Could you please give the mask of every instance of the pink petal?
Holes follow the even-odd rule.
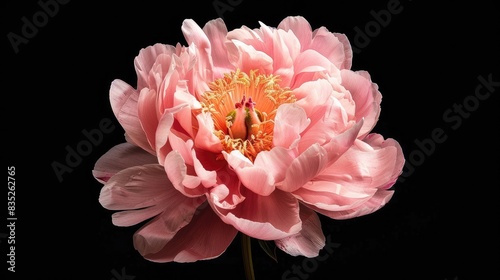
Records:
[[[108,180],[101,190],[99,198],[99,201],[104,208],[111,210],[124,210],[137,209],[156,205],[163,199],[168,196],[168,191],[173,188],[165,173],[164,168],[158,164],[148,164],[140,166],[136,166],[125,169],[117,173]]]
[[[300,209],[300,217],[302,221],[302,230],[297,234],[278,240],[274,240],[277,247],[292,256],[304,256],[310,258],[318,256],[320,251],[325,245],[326,240],[321,227],[321,222],[318,216],[314,211],[307,207],[301,206]]]
[[[357,139],[352,147],[347,151],[336,161],[331,165],[323,170],[316,179],[335,182],[347,186],[362,186],[366,188],[377,188],[385,185],[389,182],[393,180],[394,176],[395,165],[398,161],[398,148],[390,145],[375,149],[358,139]]]
[[[330,60],[336,67],[340,69],[344,63],[345,59],[344,50],[344,45],[340,41],[334,34],[328,31],[324,26],[315,30],[313,34],[313,38],[309,48],[315,50]]]
[[[211,189],[210,192],[209,197],[212,202],[213,203],[218,207],[225,209],[234,209],[234,206],[235,207],[233,203],[228,203],[228,202],[224,200],[229,197],[230,192],[229,188],[225,185],[224,184],[220,184]]]
[[[192,45],[193,44],[202,49],[210,49],[210,43],[205,33],[204,32],[194,20],[190,19],[187,19],[183,21],[181,29],[188,45]]]
[[[205,81],[212,81],[214,77],[212,72],[213,62],[211,42],[203,30],[191,19],[185,19],[181,28],[186,40],[190,47],[195,47],[193,50],[196,56],[196,62],[193,69],[193,80],[192,78],[194,92],[204,92],[202,83],[203,85]]]
[[[290,32],[286,32],[278,29],[272,36],[271,40],[272,44],[272,53],[270,52],[272,56],[273,60],[273,73],[280,76],[280,84],[284,86],[289,86],[293,76],[294,72],[293,64],[295,59],[300,52],[300,44],[294,34]]]
[[[349,149],[356,140],[360,130],[364,123],[362,119],[360,122],[356,123],[346,130],[340,134],[334,137],[327,143],[322,147],[327,151],[328,157],[328,167],[334,162]]]
[[[332,95],[333,90],[331,84],[327,80],[323,79],[318,79],[320,80],[309,81],[302,84],[298,87],[293,90],[293,94],[297,99],[296,104],[300,105],[304,110],[308,116],[314,115],[316,110],[320,107],[324,105]]]
[[[171,181],[173,186],[180,192],[187,196],[192,197],[202,196],[205,192],[205,188],[201,185],[201,180],[195,173],[192,167],[188,168],[179,152],[173,149],[167,156],[165,160],[164,168],[169,180]]]
[[[336,75],[339,71],[332,62],[316,51],[314,50],[308,49],[298,55],[295,61],[294,67],[296,68],[295,72],[298,74],[306,72],[322,72],[334,74]]]
[[[308,90],[313,93],[298,101],[296,104],[301,106],[305,106],[310,113],[308,116],[311,121],[311,123],[303,133],[299,143],[299,151],[303,151],[315,143],[322,145],[328,142],[348,128],[348,117],[341,103],[336,98],[332,97],[332,90],[327,81],[323,80],[316,81],[304,83],[301,88]]]
[[[319,208],[314,206],[309,205],[307,206],[315,211],[333,219],[348,219],[366,215],[370,214],[378,210],[388,203],[392,197],[395,191],[385,190],[381,190],[379,189],[370,199],[365,201],[361,204],[351,208],[345,210],[337,211],[330,211]]]
[[[92,171],[94,177],[100,182],[104,184],[111,177],[120,171],[129,167],[143,165],[153,163],[158,163],[156,158],[142,149],[129,143],[122,143],[113,147],[100,157],[96,162]]]
[[[186,73],[184,80],[188,82],[190,92],[199,97],[203,93],[209,90],[208,83],[214,80],[212,69],[212,58],[210,55],[210,48],[206,49],[200,48],[195,44],[189,46],[188,51],[189,49],[190,60],[188,65],[186,65],[187,69],[185,69]]]
[[[112,214],[112,223],[117,226],[126,227],[135,225],[153,217],[159,214],[164,211],[162,203],[156,205],[141,209],[127,210],[116,212]]]
[[[328,159],[327,151],[320,146],[315,144],[309,148],[292,161],[286,173],[285,180],[281,183],[276,186],[277,188],[286,192],[292,192],[298,189],[313,178],[326,166]]]
[[[238,56],[236,50],[237,50],[236,45],[234,45],[235,41],[251,46],[256,50],[263,51],[267,49],[264,45],[264,41],[262,32],[258,29],[251,29],[246,26],[242,26],[241,28],[234,29],[228,32],[226,39],[226,46],[230,51],[228,55],[229,61],[233,61]]]
[[[161,55],[156,62],[160,64],[158,68],[164,68],[169,67],[166,69],[162,69],[160,73],[156,72],[152,72],[151,75],[155,77],[155,84],[157,84],[158,92],[158,103],[159,105],[157,114],[161,114],[165,109],[169,108],[174,107],[174,95],[179,85],[183,82],[180,78],[180,75],[175,66],[175,60],[173,57],[175,55]]]
[[[168,192],[168,199],[163,201],[164,211],[160,214],[137,230],[134,235],[134,246],[139,253],[144,256],[158,252],[163,249],[166,244],[171,241],[180,230],[189,224],[192,219],[196,214],[197,208],[205,201],[204,197],[192,199],[184,196],[178,192],[174,188],[170,188]]]
[[[377,189],[373,188],[347,187],[338,183],[330,181],[321,181],[315,180],[307,183],[301,188],[297,190],[293,193],[295,197],[309,206],[313,206],[317,209],[321,209],[329,211],[342,211],[354,208],[366,202],[376,193]]]
[[[140,92],[139,99],[137,104],[138,108],[138,114],[141,124],[141,126],[148,140],[150,147],[155,148],[156,146],[155,137],[159,122],[157,114],[157,110],[158,106],[157,101],[158,98],[156,90],[151,90],[148,88],[143,88]]]
[[[348,38],[345,34],[339,33],[334,33],[334,34],[344,46],[344,61],[340,68],[341,69],[351,69],[352,65],[353,53],[352,48],[350,42]]]
[[[146,259],[156,262],[179,262],[181,263],[212,259],[217,257],[224,253],[237,234],[237,230],[231,226],[222,222],[209,207],[202,205],[199,210],[192,218],[189,223],[176,232],[165,231],[167,225],[161,220],[155,221],[160,225],[156,225],[150,229],[139,231],[134,235],[134,243],[136,248],[143,254]],[[164,236],[169,233],[173,235]]]
[[[189,92],[188,86],[184,83],[179,83],[174,94],[174,106],[179,108],[179,110],[175,110],[175,117],[178,124],[183,130],[187,134],[192,138],[196,137],[195,136],[195,132],[193,128],[196,127],[193,112],[195,110],[201,109],[201,105],[199,101]]]
[[[360,133],[360,138],[361,138],[371,131],[377,122],[379,117],[380,111],[381,95],[376,84],[373,84],[367,75],[367,73],[362,71],[358,72],[354,72],[350,70],[341,70],[342,80],[342,84],[351,94],[356,106],[356,111],[355,116],[357,121],[363,118],[366,121]]]
[[[214,78],[221,78],[225,72],[227,73],[234,69],[230,63],[228,58],[227,51],[225,46],[226,42],[226,36],[228,32],[226,25],[222,19],[218,18],[207,22],[203,28],[203,30],[206,34],[209,40],[212,47],[211,51],[211,55],[213,60],[214,69],[213,70]]]
[[[214,123],[212,118],[209,113],[201,113],[196,116],[199,126],[198,131],[195,138],[195,143],[196,147],[215,153],[220,153],[222,150],[222,145],[220,139],[213,133],[215,129],[214,128]]]
[[[268,173],[266,166],[256,166],[252,164],[249,160],[238,151],[232,151],[231,153],[223,152],[224,157],[228,163],[233,169],[236,174],[237,174],[239,179],[244,186],[255,193],[261,195],[266,196],[274,191],[274,177]]]
[[[333,164],[326,168],[310,182],[293,193],[297,198],[315,209],[321,209],[327,212],[329,216],[346,215],[346,213],[363,213],[368,211],[364,208],[377,209],[372,203],[379,201],[385,203],[381,190],[393,184],[401,172],[403,162],[401,151],[396,141],[383,141],[381,137],[373,136],[369,138],[374,147],[358,139],[355,140],[351,148],[341,155]],[[332,212],[339,212],[342,214],[336,214]]]
[[[176,50],[171,46],[158,43],[151,46],[141,49],[138,55],[134,60],[134,64],[136,69],[136,71],[138,78],[137,85],[137,89],[140,90],[143,88],[148,86],[149,73],[158,56],[165,53],[172,53]]]
[[[174,67],[173,58],[176,54],[172,53],[174,50],[172,46],[170,46],[172,52],[159,54],[156,58],[156,60],[150,70],[148,84],[147,88],[154,90],[158,93],[157,99],[158,107],[156,107],[156,113],[161,114],[164,108],[160,105],[162,105],[162,96],[165,92],[169,92],[171,96],[171,89],[174,88],[179,78],[175,74],[176,72]]]
[[[301,46],[301,51],[308,49],[314,49],[326,57],[336,65],[339,69],[350,68],[352,63],[352,50],[349,42],[347,38],[344,34],[334,33],[329,32],[326,28],[323,27],[318,29],[313,32],[309,22],[304,18],[300,16],[293,17],[286,17],[277,27],[286,31],[291,30],[297,37]]]
[[[222,153],[225,159],[228,163],[228,164],[233,170],[238,168],[243,169],[241,168],[249,167],[253,166],[252,162],[239,151],[238,150],[234,150],[229,153],[222,151]]]
[[[293,158],[289,153],[289,150],[281,147],[275,147],[268,151],[263,151],[258,154],[254,162],[254,166],[267,170],[268,175],[272,177],[273,181],[277,183],[283,181],[286,175],[286,171]]]
[[[383,148],[389,146],[395,147],[397,151],[396,160],[392,174],[391,178],[386,184],[381,187],[386,189],[391,187],[395,183],[402,172],[403,167],[405,163],[404,155],[401,147],[399,143],[395,140],[390,138],[384,139],[382,135],[373,133],[367,135],[363,141],[376,149],[379,148]]]
[[[182,103],[176,106],[164,110],[163,115],[159,121],[155,136],[156,152],[159,162],[163,163],[167,154],[174,149],[180,152],[185,160],[191,164],[190,155],[190,151],[192,147],[192,140],[188,136],[181,133],[174,129],[174,126],[181,129],[176,121],[181,112],[192,112],[186,103]]]
[[[203,184],[204,187],[208,188],[214,186],[216,183],[217,172],[213,170],[207,170],[200,160],[197,158],[197,154],[195,150],[192,150],[191,154],[193,159],[194,165],[193,165],[196,175],[199,179],[201,184]],[[213,166],[207,165],[207,167],[215,167]],[[200,151],[201,153],[204,151]]]
[[[277,146],[287,148],[293,148],[297,145],[300,138],[300,133],[311,123],[305,112],[301,107],[296,104],[284,104],[279,107],[275,117],[274,135],[273,142],[274,146]]]
[[[271,57],[265,53],[261,51],[256,50],[253,46],[245,44],[239,41],[233,40],[233,47],[231,48],[232,54],[230,57],[231,63],[241,70],[243,72],[249,73],[253,70],[257,70],[263,74],[268,74],[272,73],[273,69],[272,65],[273,61]]]
[[[276,190],[268,196],[260,196],[243,187],[242,194],[246,199],[239,203],[236,208],[228,210],[217,207],[213,202],[209,201],[212,205],[217,213],[225,223],[232,225],[240,231],[252,237],[263,240],[272,240],[281,239],[296,233],[300,231],[302,223],[299,216],[299,205],[296,199],[290,194]]]
[[[322,78],[326,76],[337,78],[337,76],[340,80],[340,70],[330,61],[315,50],[308,49],[298,55],[294,62],[294,68],[295,74],[292,80],[291,84],[291,88],[296,88],[305,82],[315,80]]]
[[[311,42],[312,36],[312,29],[308,21],[304,17],[300,16],[288,16],[280,22],[277,28],[287,31],[291,30],[295,35],[299,41],[301,48],[301,52],[308,48]]]
[[[172,126],[174,122],[174,117],[173,113],[166,111],[161,118],[158,123],[158,127],[155,133],[155,144],[157,157],[159,162],[163,163],[167,154],[172,150],[172,147],[169,145],[168,140]]]
[[[181,157],[185,164],[193,166],[193,159],[191,155],[191,151],[193,148],[194,144],[193,140],[186,135],[184,135],[175,130],[171,129],[169,134],[168,136],[168,140],[172,149],[173,150],[177,152]]]
[[[124,81],[116,79],[112,83],[110,89],[110,101],[113,112],[115,116],[125,131],[128,138],[135,144],[152,154],[155,154],[148,141],[142,127],[138,114],[138,105],[139,93]]]
[[[235,209],[238,204],[245,200],[245,199],[241,193],[241,184],[239,179],[236,173],[227,166],[224,168],[222,168],[217,171],[219,185],[215,186],[209,190],[209,200],[211,204],[218,208],[227,210],[230,209]]]

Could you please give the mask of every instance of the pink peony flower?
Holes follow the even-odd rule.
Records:
[[[260,28],[252,29],[246,26],[228,31],[222,19],[211,20],[202,28],[188,18],[181,26],[188,46],[157,44],[141,49],[134,61],[137,77],[136,87],[118,79],[113,81],[110,88],[110,100],[113,112],[125,131],[125,142],[113,147],[96,162],[93,175],[103,186],[99,199],[104,209],[117,210],[112,216],[113,225],[130,226],[145,222],[134,235],[134,246],[144,258],[157,262],[190,262],[215,258],[224,253],[239,231],[258,240],[274,241],[277,247],[290,255],[316,257],[326,243],[318,214],[335,219],[346,219],[369,214],[381,208],[391,199],[393,192],[390,188],[401,173],[404,162],[402,150],[398,142],[372,132],[380,113],[381,94],[367,71],[350,71],[353,53],[346,35],[330,32],[324,27],[313,30],[306,19],[296,16],[285,18],[276,28],[260,23]]]

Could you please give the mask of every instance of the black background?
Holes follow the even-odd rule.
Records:
[[[336,221],[322,217],[323,230],[329,241],[337,245],[332,254],[322,250],[323,260],[306,260],[277,251],[278,263],[265,255],[256,242],[252,244],[256,279],[460,279],[492,279],[499,276],[499,184],[498,111],[500,86],[493,87],[488,97],[478,101],[475,93],[480,76],[500,83],[498,44],[500,20],[499,9],[486,0],[438,5],[418,1],[400,0],[401,12],[392,15],[385,25],[374,28],[363,43],[357,30],[375,24],[373,12],[385,10],[391,1],[329,1],[281,1],[219,0],[200,3],[193,1],[168,2],[128,1],[70,1],[51,16],[15,51],[8,34],[22,35],[23,17],[31,21],[42,8],[36,1],[2,1],[3,98],[4,130],[3,134],[6,165],[16,167],[16,273],[8,272],[6,262],[8,229],[2,226],[1,251],[2,269],[8,277],[3,279],[80,279],[201,279],[244,279],[238,239],[217,259],[187,264],[171,263],[152,263],[141,258],[132,246],[132,234],[138,227],[121,228],[112,225],[110,213],[97,202],[101,185],[92,178],[91,171],[96,160],[111,147],[124,141],[123,132],[111,111],[108,93],[112,79],[119,78],[133,85],[137,82],[132,61],[141,48],[159,42],[167,44],[185,43],[180,27],[184,19],[192,17],[200,26],[221,15],[230,30],[245,25],[256,29],[259,21],[274,27],[287,15],[303,15],[315,29],[323,25],[333,32],[345,33],[360,51],[354,55],[352,70],[368,70],[383,95],[380,119],[374,131],[401,142],[407,161],[416,168],[407,171],[394,187],[396,191],[392,200],[378,212],[352,220]],[[65,163],[68,146],[74,148],[86,139],[82,131],[98,129],[102,119],[109,119],[114,126],[86,156],[59,181],[52,167],[53,162]],[[443,129],[447,139],[425,154],[415,141],[429,142],[434,129]],[[452,112],[453,122],[443,117],[447,111],[465,103],[470,110],[462,116]],[[227,3],[231,9],[217,12],[213,3]],[[304,274],[282,275],[295,267],[299,267]],[[7,208],[7,189],[2,203]]]

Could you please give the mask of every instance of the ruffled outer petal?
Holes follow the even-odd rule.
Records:
[[[396,161],[394,164],[394,168],[392,172],[391,180],[390,180],[385,184],[380,186],[380,188],[388,189],[393,186],[396,182],[398,178],[402,173],[402,170],[404,166],[405,162],[404,154],[400,145],[397,141],[391,138],[386,139],[381,135],[376,133],[372,133],[368,135],[362,140],[372,147],[379,149],[391,146],[396,148]]]
[[[298,233],[289,237],[277,240],[274,241],[277,247],[292,256],[304,256],[310,258],[318,256],[320,251],[325,245],[325,237],[322,231],[320,219],[316,213],[311,209],[301,205],[300,212],[300,217],[302,221],[302,230]]]
[[[343,45],[344,49],[344,61],[340,68],[341,69],[351,69],[352,65],[353,53],[352,48],[350,42],[348,38],[345,34],[333,32],[333,33],[339,40]]]
[[[316,80],[327,76],[332,77],[336,79],[340,79],[340,71],[333,63],[316,51],[311,49],[308,49],[298,55],[294,62],[294,77],[292,78],[291,87],[295,88],[306,82]]]
[[[212,259],[217,257],[224,253],[233,240],[237,233],[236,229],[230,225],[226,224],[204,203],[197,211],[187,225],[183,227],[167,239],[165,231],[169,232],[170,223],[162,218],[161,216],[138,231],[134,236],[134,246],[141,252],[146,259],[156,262],[195,262],[195,261]],[[159,238],[158,242],[150,243],[153,238]],[[146,250],[149,246],[160,250]]]
[[[287,31],[292,31],[296,36],[300,42],[301,50],[312,49],[320,53],[331,61],[338,69],[349,69],[352,64],[352,52],[350,44],[347,38],[344,34],[335,33],[328,31],[324,26],[313,31],[308,21],[303,16],[289,16],[282,20],[278,26],[278,28]]]
[[[207,22],[203,28],[203,30],[208,38],[212,47],[211,50],[211,54],[213,62],[213,74],[215,79],[223,77],[224,73],[227,73],[235,69],[229,61],[226,48],[225,46],[226,42],[226,38],[228,31],[224,21],[220,18]]]
[[[310,43],[312,39],[312,29],[309,23],[304,17],[300,16],[290,16],[285,18],[278,24],[277,28],[282,29],[286,31],[292,31],[297,38],[300,44],[301,48],[300,50],[303,51],[309,48]]]
[[[346,57],[344,53],[345,49],[343,44],[336,35],[329,31],[324,27],[320,27],[314,31],[312,40],[308,48],[315,50],[324,56],[334,64],[337,68],[342,69],[346,59]]]
[[[316,143],[323,145],[345,131],[350,124],[348,119],[348,115],[339,100],[333,96],[334,92],[329,82],[323,79],[315,81],[307,82],[293,91],[301,98],[295,103],[304,109],[309,119],[311,120],[309,125],[302,134],[299,144],[299,150],[302,151]]]
[[[260,196],[242,187],[241,192],[245,199],[241,202],[233,209],[225,209],[218,207],[216,202],[209,200],[214,209],[221,219],[226,223],[232,225],[238,230],[249,236],[263,240],[272,240],[281,239],[297,233],[301,230],[302,224],[299,215],[299,206],[298,202],[291,194],[276,190],[268,196]]]
[[[162,166],[158,164],[147,164],[140,166],[134,166],[120,171],[110,178],[104,185],[100,192],[99,201],[104,208],[111,210],[123,210],[138,209],[156,205],[167,193],[168,189],[173,189],[171,184],[168,180]]]
[[[371,198],[365,201],[361,204],[353,204],[354,207],[351,207],[348,209],[336,211],[328,211],[324,209],[314,206],[306,205],[315,211],[333,219],[339,219],[337,220],[348,219],[363,216],[373,213],[381,208],[389,202],[395,192],[391,190],[378,190]]]
[[[166,223],[168,228],[162,231],[164,237],[160,238],[154,236],[145,241],[149,246],[144,246],[143,250],[147,252],[153,250],[171,234],[175,232],[186,224],[189,220],[195,209],[205,200],[203,197],[194,199],[184,196],[174,189],[167,179],[162,166],[158,164],[146,164],[146,165],[130,167],[119,172],[109,179],[101,190],[99,201],[104,208],[112,210],[125,210],[112,214],[113,223],[118,226],[130,226],[144,221],[155,216],[161,215],[152,221],[160,219]]]
[[[351,148],[330,166],[326,168],[310,182],[294,192],[296,197],[314,210],[333,218],[347,218],[372,213],[387,203],[392,196],[393,191],[385,190],[392,185],[400,174],[404,163],[400,146],[392,139],[385,140],[379,135],[368,136],[369,143],[357,139]]]
[[[113,147],[100,157],[96,162],[92,171],[93,176],[101,183],[106,183],[109,179],[111,177],[122,170],[130,167],[143,165],[147,164],[158,163],[155,157],[149,153],[146,152],[139,147],[128,143],[122,143]]]
[[[356,105],[355,119],[358,121],[363,118],[365,122],[359,137],[362,138],[370,132],[376,124],[380,114],[381,94],[378,89],[378,86],[371,81],[369,74],[365,71],[359,71],[355,72],[350,70],[341,70],[342,84],[350,93]]]
[[[233,54],[229,56],[231,63],[244,72],[249,73],[250,71],[257,70],[261,73],[271,74],[273,71],[273,59],[267,54],[261,51],[256,50],[252,45],[248,45],[236,40],[232,40],[232,45],[228,45],[228,50]]]
[[[193,44],[197,46],[197,48],[202,49],[202,55],[206,55],[204,64],[209,66],[209,69],[215,79],[222,77],[224,73],[234,70],[234,66],[229,61],[226,47],[228,30],[223,20],[220,18],[208,21],[202,29],[192,20],[190,19],[183,21],[182,30],[188,44]]]
[[[273,58],[273,73],[280,76],[280,84],[284,86],[289,86],[294,73],[293,65],[295,58],[299,55],[300,51],[300,44],[295,36],[292,32],[287,32],[278,29],[276,32],[274,32],[271,38],[272,46],[270,52]]]
[[[139,91],[146,87],[150,87],[151,83],[150,76],[150,72],[158,57],[162,54],[169,54],[174,52],[175,50],[172,46],[159,43],[147,47],[140,50],[139,54],[134,58],[134,64],[138,79],[137,82],[137,90]]]
[[[139,93],[132,86],[121,80],[117,79],[112,82],[109,93],[109,96],[112,109],[115,116],[124,130],[128,140],[154,155],[154,148],[151,147],[143,130],[138,113],[138,107]]]

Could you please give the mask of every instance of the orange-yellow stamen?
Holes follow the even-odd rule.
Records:
[[[226,73],[223,78],[218,79],[209,84],[210,90],[204,93],[200,100],[204,111],[211,113],[215,129],[214,133],[220,140],[224,150],[228,152],[238,150],[253,162],[259,152],[272,149],[272,145],[275,115],[278,108],[281,104],[295,102],[295,98],[290,89],[281,87],[279,77],[274,75],[268,75],[258,74],[257,70],[246,73],[237,70],[234,72]]]

